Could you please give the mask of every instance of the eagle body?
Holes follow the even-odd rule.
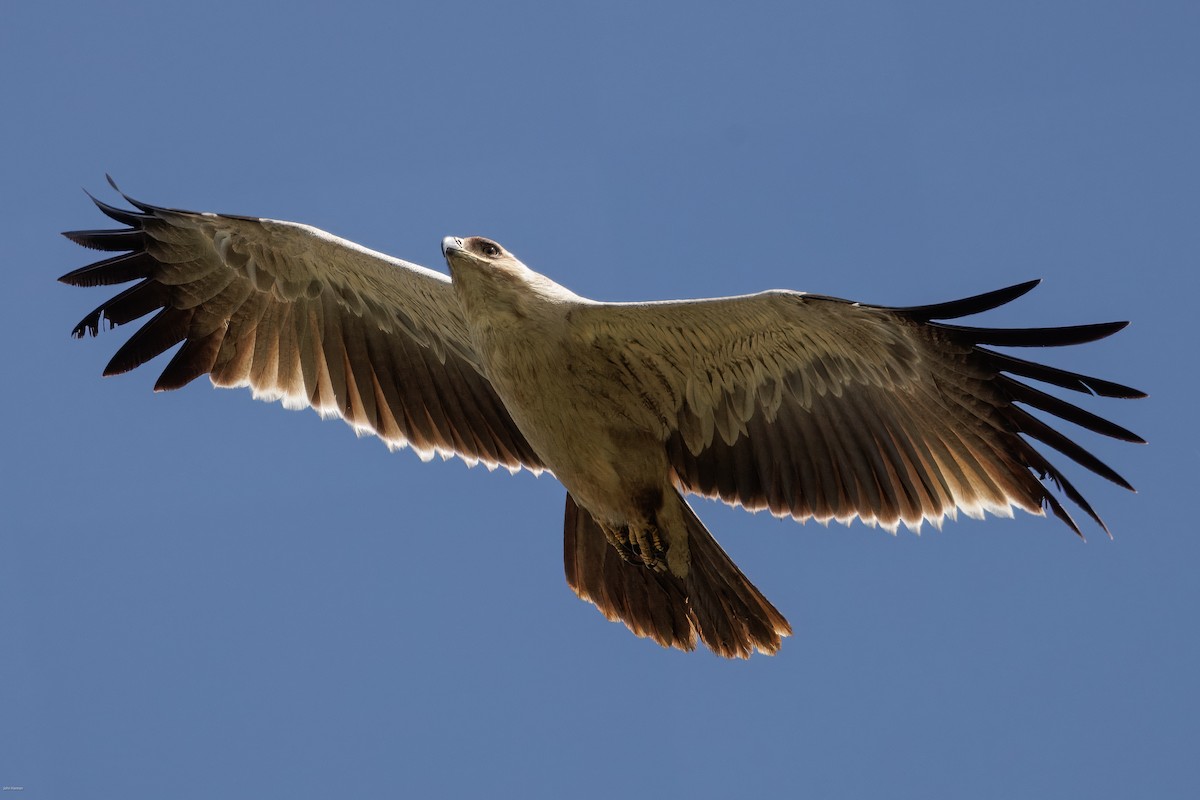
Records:
[[[75,286],[131,285],[89,313],[73,330],[77,337],[150,316],[109,361],[105,375],[124,373],[176,347],[154,388],[174,390],[205,374],[220,387],[249,387],[256,397],[337,417],[395,447],[497,467],[552,473],[565,486],[564,566],[569,586],[609,618],[662,645],[691,651],[699,640],[720,656],[776,652],[791,627],[722,549],[684,499],[690,493],[799,520],[859,520],[894,532],[955,516],[1049,512],[1080,534],[1064,498],[1106,530],[1098,514],[1035,442],[1128,489],[1126,479],[1046,421],[1043,414],[1105,436],[1141,443],[1133,433],[1032,383],[1103,397],[1143,397],[1129,386],[1016,357],[1005,349],[1070,346],[1101,339],[1125,327],[1123,322],[1018,329],[975,327],[949,322],[991,310],[1032,290],[1036,280],[950,302],[908,307],[877,306],[781,289],[737,297],[613,304],[585,299],[526,266],[496,242],[480,237],[442,240],[450,276],[376,252],[307,225],[251,217],[189,212],[125,198],[134,210],[93,202],[125,228],[68,232],[73,242],[114,254],[59,278]]]
[[[453,281],[481,367],[520,430],[544,464],[606,532],[632,531],[637,549],[653,533],[660,537],[658,556],[645,552],[648,567],[662,571],[672,559],[672,573],[687,577],[687,539],[680,519],[660,526],[657,517],[674,493],[660,426],[640,398],[618,379],[621,344],[597,339],[582,322],[586,310],[604,305],[581,297],[514,260],[492,263],[474,261],[469,252],[475,241],[449,238],[443,242]]]

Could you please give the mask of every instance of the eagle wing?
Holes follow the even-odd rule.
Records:
[[[585,344],[615,355],[612,378],[638,397],[661,436],[679,485],[687,491],[781,516],[846,521],[855,518],[895,531],[901,521],[914,530],[957,513],[1011,515],[1013,505],[1039,515],[1047,508],[1079,534],[1078,527],[1046,479],[1103,527],[1103,523],[1085,499],[1026,437],[1037,440],[1124,487],[1133,488],[1107,465],[1021,406],[1032,407],[1101,434],[1132,442],[1143,441],[1130,431],[1017,379],[1027,378],[1086,393],[1125,398],[1145,396],[1133,388],[998,353],[982,345],[1021,347],[1074,345],[1102,338],[1124,328],[1124,322],[1051,328],[995,329],[956,326],[943,321],[993,309],[1030,291],[1037,280],[985,294],[932,306],[889,308],[787,291],[709,300],[601,305],[580,310],[580,333]]]
[[[539,471],[544,467],[481,372],[453,288],[445,275],[373,251],[309,226],[275,220],[166,209],[124,197],[137,211],[116,208],[92,198],[102,212],[129,228],[67,232],[63,235],[84,247],[122,253],[61,276],[60,281],[81,287],[137,282],[99,306],[74,328],[75,337],[97,333],[104,320],[114,327],[157,312],[128,339],[105,368],[105,376],[129,371],[182,342],[156,383],[155,390],[177,389],[206,373],[217,387],[249,386],[257,399],[280,400],[289,408],[310,406],[324,416],[339,415],[358,431],[376,434],[392,448],[411,447],[423,458],[456,455],[471,463]]]

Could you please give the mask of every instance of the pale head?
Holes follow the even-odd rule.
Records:
[[[451,268],[466,263],[486,267],[500,268],[518,266],[523,267],[520,262],[495,241],[479,236],[464,238],[448,236],[442,240],[442,252]]]
[[[497,306],[507,305],[513,309],[523,305],[522,297],[535,296],[556,301],[579,301],[583,300],[555,282],[529,268],[495,241],[482,237],[461,238],[449,236],[443,239],[442,247],[456,290],[472,307],[477,308],[482,304]]]

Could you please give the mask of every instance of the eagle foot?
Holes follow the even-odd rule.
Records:
[[[647,567],[657,572],[664,572],[667,568],[666,554],[667,548],[656,527],[636,528],[624,526],[615,530],[604,529],[609,544],[615,548],[622,559],[629,563]]]
[[[635,544],[631,542],[627,528],[611,529],[606,526],[601,526],[609,544],[615,549],[623,560],[629,563],[641,564],[640,554],[635,551]]]

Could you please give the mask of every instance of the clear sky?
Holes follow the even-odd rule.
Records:
[[[1200,5],[1193,3],[595,3],[581,10],[565,3],[134,3],[7,3],[0,31],[0,74],[6,327],[0,496],[0,785],[24,787],[23,797],[740,797],[1200,797],[1197,609],[1200,542],[1189,507],[1198,492],[1196,269],[1200,252]],[[197,382],[179,393],[152,394],[157,368],[103,381],[99,372],[129,331],[73,342],[69,329],[108,294],[58,285],[55,277],[95,259],[56,233],[105,225],[80,187],[112,200],[103,173],[150,203],[299,220],[439,270],[442,236],[486,234],[573,290],[601,300],[663,299],[794,288],[884,304],[933,303],[1041,276],[1042,287],[989,320],[1007,326],[1133,320],[1116,338],[1045,358],[1147,390],[1150,400],[1081,402],[1150,439],[1148,448],[1073,433],[1140,488],[1132,495],[1058,459],[1110,524],[1115,540],[1090,527],[1086,545],[1048,519],[964,521],[921,535],[780,521],[700,502],[700,516],[797,630],[777,657],[738,662],[665,650],[605,620],[566,588],[561,563],[562,488],[551,480],[419,459],[356,436],[344,425]]]

